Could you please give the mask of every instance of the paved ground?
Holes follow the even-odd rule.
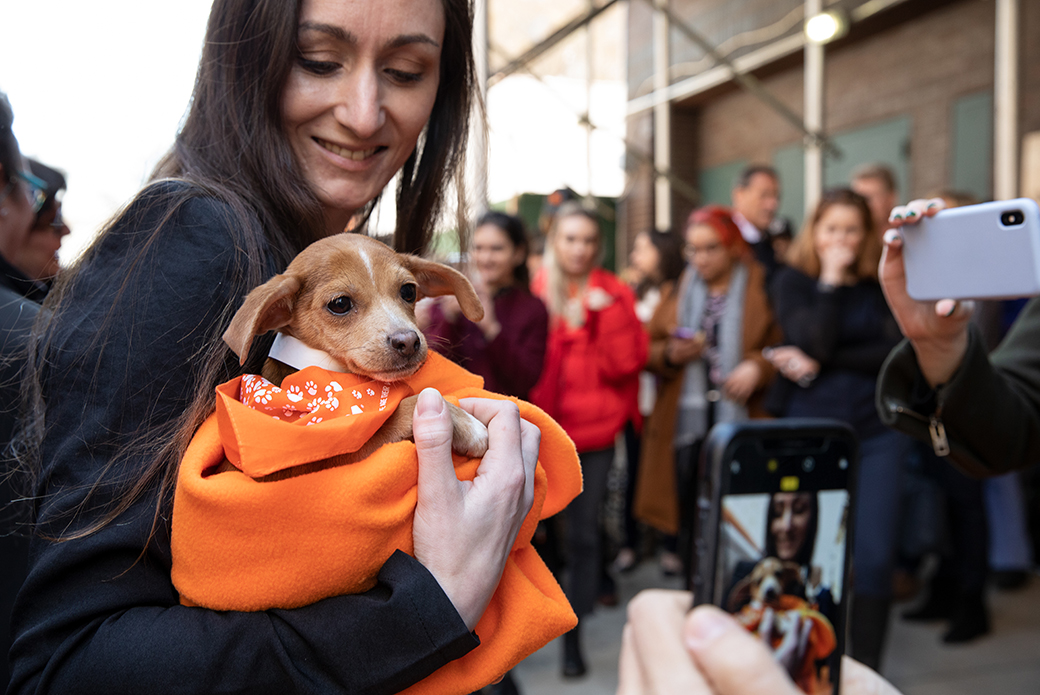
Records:
[[[1028,587],[1016,592],[991,594],[994,633],[965,646],[949,647],[939,642],[943,626],[912,624],[900,620],[894,614],[886,658],[885,675],[906,695],[1034,695],[1040,691],[1040,577],[1034,577]],[[617,663],[626,602],[641,589],[653,587],[678,588],[679,581],[663,579],[655,564],[644,561],[635,571],[619,579],[620,605],[613,608],[600,607],[588,621],[583,635],[589,672],[583,679],[564,681],[560,675],[561,645],[555,641],[523,662],[514,672],[523,695],[613,695],[617,687]]]

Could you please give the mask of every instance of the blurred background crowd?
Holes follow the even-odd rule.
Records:
[[[884,358],[902,338],[877,284],[876,269],[891,207],[915,197],[940,197],[949,207],[1021,196],[1040,197],[1040,3],[1012,0],[523,0],[482,2],[488,135],[473,154],[473,233],[467,249],[442,244],[442,256],[470,274],[487,311],[481,323],[470,323],[450,298],[425,302],[417,309],[433,348],[484,378],[488,389],[530,400],[553,416],[578,444],[585,490],[564,513],[539,527],[538,549],[557,575],[582,622],[562,639],[558,668],[564,679],[580,679],[590,668],[584,627],[597,607],[619,604],[618,579],[650,564],[665,583],[687,576],[696,466],[701,444],[712,424],[755,418],[834,416],[854,427],[861,446],[854,547],[855,596],[851,608],[851,654],[884,673],[883,653],[891,620],[942,621],[942,644],[975,643],[994,629],[989,602],[993,591],[1020,591],[1034,581],[1040,526],[1040,468],[979,482],[960,474],[929,447],[883,427],[874,409],[874,384]],[[39,70],[15,69],[7,39],[0,61],[0,158],[0,304],[5,328],[31,322],[54,277],[137,186],[98,190],[100,159],[128,144],[100,142],[54,101],[65,88],[60,75],[42,92]],[[101,112],[106,127],[148,123],[140,93],[126,112],[116,105],[116,89],[99,70],[91,118]],[[991,348],[997,345],[1024,303],[1010,300],[980,304],[975,316]],[[2,609],[9,612],[25,550],[24,538],[4,533]],[[17,381],[4,371],[0,405],[17,401]],[[380,211],[371,220],[373,234],[393,227],[392,211]],[[495,692],[528,692],[515,673],[493,688]],[[0,440],[8,440],[15,413],[7,409],[0,424]],[[132,13],[136,33],[155,32],[148,19]],[[148,159],[123,166],[123,174],[151,169]],[[149,137],[171,138],[173,129],[155,127]]]

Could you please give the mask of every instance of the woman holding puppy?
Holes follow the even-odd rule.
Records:
[[[493,592],[514,538],[531,504],[531,485],[539,436],[507,403],[479,401],[466,406],[489,427],[490,447],[474,484],[460,485],[452,466],[446,409],[435,391],[421,394],[413,423],[419,458],[418,498],[414,524],[415,558],[398,553],[384,565],[375,588],[364,594],[334,597],[301,609],[222,613],[181,606],[170,579],[169,508],[178,462],[191,435],[211,410],[215,385],[243,372],[257,373],[269,343],[258,346],[242,370],[220,338],[243,296],[317,238],[362,226],[387,182],[400,171],[395,247],[421,253],[429,239],[449,181],[460,177],[473,91],[470,6],[465,0],[301,0],[215,0],[190,110],[174,145],[142,192],[114,219],[48,298],[52,318],[36,329],[27,469],[31,475],[36,531],[30,575],[15,606],[11,693],[76,692],[396,692],[477,646],[473,630]]]

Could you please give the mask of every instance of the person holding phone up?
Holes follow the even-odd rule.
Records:
[[[970,323],[974,303],[947,298],[937,301],[916,301],[907,294],[901,230],[897,228],[887,231],[879,273],[882,289],[906,340],[893,350],[878,377],[877,409],[884,423],[931,443],[937,454],[947,458],[965,473],[979,477],[993,476],[1040,461],[1040,302],[1030,300],[1000,346],[988,356],[979,329]],[[917,200],[892,210],[891,220],[903,226],[912,225],[944,209],[941,199]],[[969,273],[969,268],[948,268],[948,273]]]

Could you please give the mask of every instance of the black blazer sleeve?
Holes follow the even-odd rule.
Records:
[[[64,542],[33,539],[29,576],[15,604],[11,693],[394,693],[472,649],[477,643],[434,578],[414,559],[398,553],[384,565],[375,588],[363,594],[330,598],[304,608],[250,613],[224,612],[181,606],[170,578],[169,516],[160,516],[156,535],[147,543],[158,491],[154,488],[102,531]],[[43,379],[47,405],[47,433],[43,443],[44,470],[36,503],[38,527],[47,533],[79,528],[93,518],[91,512],[69,517],[84,499],[105,503],[117,488],[110,483],[135,479],[148,460],[141,458],[113,465],[112,452],[145,425],[173,417],[189,402],[195,357],[222,332],[226,306],[237,306],[245,289],[237,272],[239,258],[226,205],[200,197],[174,210],[131,211],[85,262],[69,310],[60,317],[50,366]],[[173,216],[157,238],[141,231],[156,227],[158,214]]]

